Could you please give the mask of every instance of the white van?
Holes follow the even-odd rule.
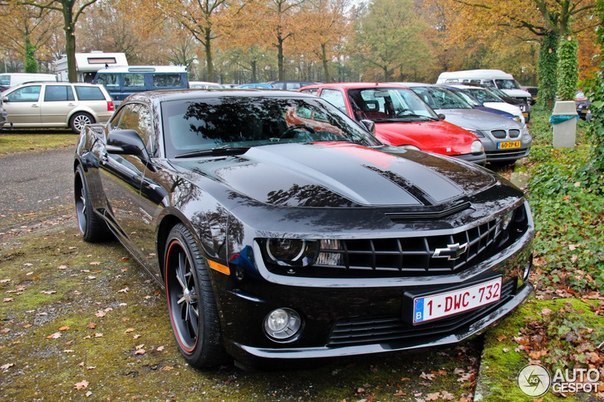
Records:
[[[54,74],[32,73],[5,73],[0,75],[0,92],[4,92],[9,88],[25,83],[32,82],[57,82],[57,76]]]
[[[527,120],[530,114],[532,102],[532,97],[530,93],[522,89],[519,84],[512,75],[500,70],[490,69],[479,69],[475,70],[468,70],[448,72],[444,72],[440,74],[437,80],[437,84],[478,84],[486,87],[497,88],[504,92],[509,96],[522,101],[521,109]]]

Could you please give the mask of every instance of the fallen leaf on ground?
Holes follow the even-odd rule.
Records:
[[[129,328],[125,330],[125,334],[126,333],[134,332],[136,330],[133,328]]]
[[[92,261],[94,262],[90,262],[89,265],[96,266],[100,265],[101,263],[98,261]]]
[[[80,382],[79,382],[74,385],[74,387],[78,390],[86,389],[88,387],[89,383],[88,381],[84,380]]]
[[[90,329],[95,329],[97,325],[97,324],[93,322],[89,322],[87,325],[87,328]]]
[[[117,291],[119,292],[117,293],[127,293],[129,289],[130,288],[126,287]]]
[[[430,373],[426,373],[422,372],[420,375],[420,378],[427,380],[433,381],[435,377],[435,375]]]
[[[144,355],[146,353],[145,349],[141,349],[143,348],[140,349],[136,349],[134,353],[136,355]]]
[[[40,292],[43,294],[50,295],[58,293],[56,291],[52,290],[44,290]]]
[[[5,364],[1,366],[0,365],[0,369],[3,371],[7,371],[10,368],[14,366],[14,363],[9,363]]]
[[[63,335],[59,332],[56,332],[52,334],[48,336],[47,335],[47,339],[57,339],[61,337]]]
[[[106,317],[106,312],[102,311],[104,310],[100,310],[94,315],[100,318],[104,317],[105,315]]]
[[[62,326],[57,330],[62,331],[67,331],[71,328],[68,326]]]

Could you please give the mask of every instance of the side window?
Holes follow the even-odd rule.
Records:
[[[117,121],[117,125],[112,125],[112,128],[135,130],[141,138],[147,149],[152,156],[155,152],[155,148],[152,135],[153,131],[151,113],[147,106],[140,104],[127,104],[120,111],[120,115],[116,117]]]
[[[492,88],[496,88],[496,86],[493,80],[482,80],[482,84],[486,86],[487,87]]]
[[[153,88],[164,88],[181,87],[182,83],[181,74],[153,74],[152,78],[153,82]]]
[[[286,90],[295,90],[301,88],[301,84],[298,82],[292,82],[294,83],[289,82],[291,83],[286,83]]]
[[[331,103],[333,105],[341,110],[346,113],[346,107],[344,98],[343,94],[339,90],[327,89],[323,89],[320,95],[320,97]]]
[[[123,75],[123,87],[144,87],[144,74],[136,73],[128,73]]]
[[[97,79],[97,83],[103,85],[107,88],[115,87],[119,87],[118,74],[102,73],[104,74],[99,74]]]
[[[75,86],[76,93],[79,100],[83,101],[94,100],[106,100],[100,88],[91,86]]]
[[[38,102],[41,90],[41,85],[36,85],[34,86],[29,86],[18,89],[8,95],[7,97],[10,102]]]
[[[72,87],[67,85],[47,85],[45,89],[44,100],[46,102],[69,101],[73,101],[74,97]]]

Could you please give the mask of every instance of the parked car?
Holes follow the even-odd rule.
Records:
[[[78,134],[86,124],[97,123],[103,123],[109,120],[114,111],[114,104],[111,98],[103,86],[90,84],[57,82],[58,83],[32,83],[18,86],[2,93],[2,105],[7,114],[7,126],[19,128],[23,127],[64,128],[70,128]]]
[[[443,120],[408,88],[395,84],[357,83],[343,83],[341,84],[319,84],[302,88],[301,91],[315,94],[328,101],[359,123],[368,120],[374,122],[374,135],[381,141],[390,145],[412,147],[419,150],[451,156],[480,164],[485,163],[485,156],[483,147],[475,135]]]
[[[272,81],[268,83],[271,87],[275,89],[286,90],[297,90],[305,86],[316,84],[315,82],[297,81]]]
[[[475,109],[452,91],[437,85],[414,83],[408,83],[410,88],[438,113],[444,114],[446,120],[475,133],[482,142],[486,153],[487,162],[512,163],[521,158],[525,157],[529,154],[532,143],[532,138],[526,126],[511,119]]]
[[[189,81],[189,88],[192,89],[223,89],[224,87],[220,84],[211,82],[197,81]]]
[[[330,103],[309,94],[260,90],[244,94],[240,91],[159,91],[136,94],[128,98],[107,125],[90,125],[82,132],[75,156],[74,175],[75,203],[79,228],[85,241],[99,240],[109,232],[119,239],[165,291],[170,320],[178,348],[189,365],[209,368],[225,361],[226,353],[244,365],[260,361],[272,362],[389,352],[453,344],[484,330],[512,311],[529,296],[533,288],[529,281],[534,230],[530,209],[521,191],[505,180],[480,167],[450,158],[383,145]],[[293,124],[288,121],[292,115],[307,119]],[[321,124],[321,130],[305,122],[315,120]]]
[[[478,103],[480,110],[489,111],[493,109],[507,113],[506,117],[510,115],[513,119],[525,125],[525,119],[521,110],[518,106],[507,103],[500,97],[488,88],[462,85],[446,85],[445,87],[459,95],[472,105],[472,101]]]
[[[588,121],[592,120],[591,119],[591,114],[590,110],[591,102],[586,96],[583,91],[577,90],[574,101],[575,99],[577,113],[581,119]]]
[[[437,80],[437,84],[467,84],[484,86],[490,88],[497,88],[509,96],[514,98],[518,101],[518,105],[524,114],[527,123],[530,121],[530,115],[534,102],[530,93],[520,87],[519,83],[514,79],[513,75],[500,70],[490,69],[480,69],[476,70],[469,70],[446,72],[441,73]]]
[[[57,82],[57,76],[54,74],[32,73],[5,73],[0,75],[0,92],[4,92],[10,88],[26,83],[35,82]]]

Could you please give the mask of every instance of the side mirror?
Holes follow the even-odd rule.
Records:
[[[108,135],[106,149],[108,153],[130,155],[138,156],[144,163],[148,163],[150,161],[150,157],[141,138],[135,130],[126,129],[122,130],[111,130]]]
[[[361,123],[366,129],[368,131],[372,134],[376,133],[375,132],[375,124],[372,120],[364,119],[363,119],[359,121],[361,122]]]
[[[443,114],[438,114],[438,117],[440,121],[445,120],[446,116]]]
[[[3,103],[7,103],[11,101],[9,100],[8,96],[4,96],[3,98],[2,96],[2,101]]]

